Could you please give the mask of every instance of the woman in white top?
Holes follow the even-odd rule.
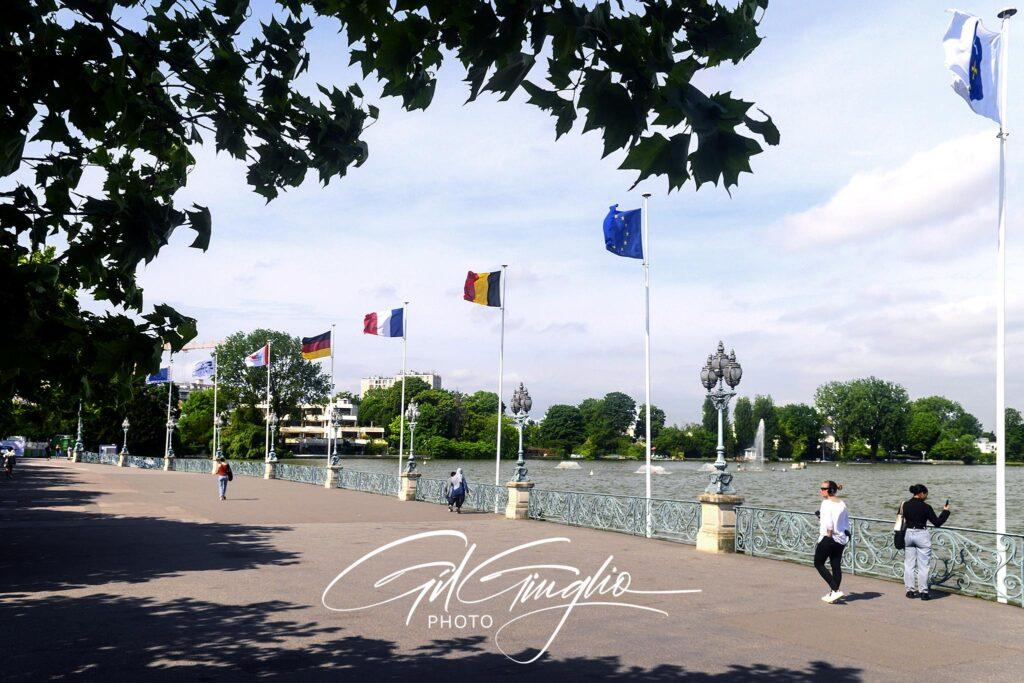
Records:
[[[842,578],[841,565],[843,552],[849,540],[849,520],[846,504],[836,496],[842,486],[831,480],[821,482],[820,493],[822,500],[819,515],[819,538],[814,555],[814,565],[831,590],[821,599],[826,602],[833,603],[845,595],[839,589]],[[831,573],[825,565],[827,559],[831,567]]]

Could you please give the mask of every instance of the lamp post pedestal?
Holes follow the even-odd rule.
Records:
[[[422,476],[421,473],[406,471],[401,474],[400,479],[400,486],[397,498],[401,501],[415,501],[418,479]]]
[[[264,474],[263,478],[268,480],[272,479],[276,479],[276,469],[277,461],[265,461]]]
[[[340,488],[340,480],[342,467],[337,465],[331,465],[327,470],[327,476],[324,484],[325,488]]]
[[[174,456],[165,457],[163,464],[163,471],[171,471],[173,468],[173,464]]]
[[[506,484],[508,495],[508,499],[505,511],[505,517],[508,519],[524,519],[528,518],[528,514],[530,493],[535,484],[529,481],[511,481]]]
[[[713,553],[735,553],[736,523],[736,517],[735,508],[745,500],[742,496],[728,494],[704,493],[697,498],[701,504],[701,524],[696,541],[697,551]]]
[[[122,451],[119,455],[117,465],[119,467],[127,467],[128,465],[127,461],[128,453]]]

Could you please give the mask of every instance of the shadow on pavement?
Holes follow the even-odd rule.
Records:
[[[269,564],[291,564],[297,562],[297,554],[276,549],[272,538],[289,527],[251,526],[236,524],[190,522],[150,517],[122,517],[83,509],[104,494],[80,490],[78,474],[63,468],[24,467],[18,480],[0,485],[0,526],[3,530],[0,557],[0,585],[5,593],[64,590],[121,581],[135,583],[195,571],[238,571]]]
[[[669,664],[648,669],[621,666],[617,657],[546,659],[527,666],[515,664],[496,651],[484,636],[433,641],[412,652],[399,651],[398,644],[387,640],[338,635],[343,629],[290,620],[283,614],[300,606],[275,600],[234,606],[184,597],[164,602],[146,598],[99,594],[82,597],[54,596],[8,600],[1,608],[5,627],[5,681],[66,677],[113,680],[275,679],[342,679],[497,680],[527,677],[536,680],[762,681],[803,682],[826,680],[836,683],[860,680],[860,670],[816,661],[799,670],[765,665],[731,665],[722,673],[704,673]]]

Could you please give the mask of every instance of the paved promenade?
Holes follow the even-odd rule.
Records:
[[[296,483],[236,477],[225,503],[217,500],[214,476],[56,462],[20,462],[15,481],[0,481],[0,633],[4,681],[81,677],[109,680],[206,680],[219,678],[493,680],[525,676],[541,680],[769,680],[773,681],[1020,680],[1024,661],[1024,610],[950,594],[927,603],[906,600],[899,584],[846,576],[847,604],[827,605],[819,601],[826,588],[813,568],[765,559],[700,554],[689,546],[534,521],[511,521],[490,513],[451,514],[445,507]],[[629,603],[666,612],[668,616],[615,604],[579,606],[569,614],[545,656],[530,665],[513,664],[501,651],[528,660],[556,629],[565,609],[550,609],[512,623],[496,638],[497,628],[527,612],[566,603],[554,599],[511,608],[513,592],[474,605],[472,597],[496,592],[522,578],[468,581],[459,601],[451,599],[447,616],[489,615],[493,626],[447,627],[429,620],[445,616],[443,600],[423,601],[408,618],[415,595],[358,611],[331,612],[320,603],[324,588],[350,564],[378,547],[415,533],[456,530],[478,545],[463,572],[513,546],[556,536],[570,540],[525,551],[492,566],[567,565],[591,576],[611,554],[616,571],[629,571],[632,590],[701,589],[693,594],[594,596],[588,602]],[[468,550],[460,538],[450,535],[401,545],[365,562],[340,580],[327,599],[333,606],[358,607],[393,598],[443,573],[443,566],[427,567],[374,587],[389,572],[419,563],[460,561]],[[536,578],[568,583],[567,571],[539,567]]]

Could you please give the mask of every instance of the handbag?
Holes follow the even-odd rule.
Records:
[[[233,472],[230,466],[231,465],[228,465],[227,470],[227,480],[229,481],[233,481]]]
[[[905,549],[905,535],[906,525],[903,513],[903,503],[901,503],[896,518],[893,529],[893,541],[895,548],[901,550]]]

